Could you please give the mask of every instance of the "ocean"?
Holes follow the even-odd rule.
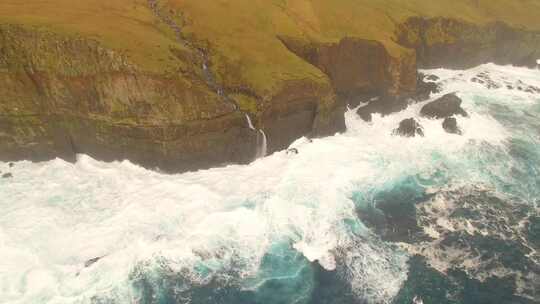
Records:
[[[540,123],[540,70],[486,64],[469,70],[423,70],[443,89],[430,100],[455,91],[469,117],[456,117],[463,135],[445,133],[440,121],[419,116],[420,109],[426,102],[412,104],[404,111],[383,117],[374,114],[372,122],[364,122],[353,108],[346,112],[347,132],[319,139],[300,138],[290,146],[299,153],[281,151],[247,164],[173,175],[150,171],[126,161],[105,163],[80,154],[75,165],[63,161],[0,163],[0,171],[14,175],[0,180],[0,303],[115,303],[164,304],[169,303],[220,304],[475,303],[540,303]],[[423,126],[424,137],[407,138],[391,135],[401,120],[413,117]]]

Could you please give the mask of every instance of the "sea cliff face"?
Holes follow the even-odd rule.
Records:
[[[127,159],[146,167],[172,172],[200,169],[231,163],[247,163],[254,159],[261,144],[260,133],[266,134],[269,152],[282,150],[300,136],[326,136],[345,130],[343,111],[347,104],[353,105],[375,96],[410,97],[417,93],[417,67],[466,67],[489,61],[531,66],[540,55],[540,23],[513,27],[503,21],[515,22],[513,18],[492,16],[498,22],[485,22],[444,17],[420,18],[398,9],[380,8],[368,3],[351,6],[343,0],[330,6],[319,1],[273,5],[258,1],[248,4],[238,0],[227,5],[187,1],[135,1],[113,0],[106,5],[97,0],[77,7],[63,0],[45,2],[29,1],[26,6],[11,2],[0,5],[0,39],[0,160],[45,160],[57,157],[72,161],[79,152],[106,161]],[[346,6],[351,16],[358,16],[364,8],[381,18],[338,18]],[[114,24],[92,19],[102,10]],[[247,123],[246,114],[253,120],[254,130]],[[231,17],[216,18],[217,13]]]
[[[16,160],[20,159],[43,160],[58,157],[74,161],[76,153],[86,153],[105,161],[129,159],[144,166],[174,171],[200,168],[226,161],[237,162],[247,161],[249,153],[254,153],[256,134],[245,126],[245,117],[200,84],[178,77],[140,71],[125,58],[91,40],[65,37],[44,31],[8,25],[0,27],[0,43],[2,50],[0,55],[2,100],[1,107],[2,140],[0,146],[0,157],[5,160]]]
[[[427,68],[445,67],[458,69],[469,68],[483,63],[490,62],[502,65],[511,64],[519,66],[536,67],[536,61],[540,56],[540,32],[514,28],[503,22],[494,22],[484,25],[480,25],[448,18],[426,18],[414,17],[399,25],[397,32],[397,40],[402,46],[415,49],[420,67]]]

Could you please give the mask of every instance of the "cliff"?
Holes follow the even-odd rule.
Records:
[[[232,163],[245,163],[253,160],[261,143],[261,128],[267,136],[268,153],[285,148],[298,137],[331,135],[344,129],[343,110],[346,104],[354,104],[373,96],[413,96],[417,90],[417,68],[442,66],[461,68],[492,61],[503,64],[533,65],[540,56],[540,19],[540,3],[528,0],[507,1],[457,0],[452,2],[423,0],[401,1],[338,0],[334,1],[312,0],[277,1],[257,0],[216,1],[212,0],[92,0],[76,2],[68,0],[6,0],[0,3],[0,160],[43,160],[60,157],[73,162],[76,153],[84,153],[106,161],[128,159],[146,167],[178,172]],[[254,129],[247,124],[246,115],[253,121]]]

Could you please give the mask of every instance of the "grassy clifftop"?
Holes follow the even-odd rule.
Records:
[[[261,96],[266,96],[276,90],[284,79],[308,79],[319,82],[325,82],[325,75],[287,50],[277,37],[281,35],[319,42],[334,42],[346,36],[350,36],[381,41],[392,55],[398,56],[402,49],[394,43],[395,25],[412,16],[439,16],[456,18],[475,23],[486,23],[497,20],[504,21],[514,26],[540,31],[540,2],[533,0],[456,0],[452,1],[414,0],[335,0],[331,1],[321,0],[161,0],[160,4],[168,8],[175,15],[184,35],[198,46],[209,50],[213,69],[228,87],[247,87]],[[5,0],[0,3],[0,23],[11,23],[43,27],[62,34],[80,36],[96,40],[106,46],[121,53],[141,69],[159,73],[175,71],[179,65],[189,64],[178,59],[170,49],[183,47],[176,39],[172,30],[156,18],[145,0],[88,0],[82,1],[60,0]]]
[[[192,34],[198,40],[208,41],[216,52],[214,61],[220,64],[219,68],[227,83],[234,83],[241,79],[259,90],[269,89],[273,84],[273,80],[296,76],[315,77],[319,75],[294,58],[276,39],[276,35],[285,35],[320,42],[334,42],[346,36],[350,36],[381,41],[394,56],[403,50],[393,42],[396,24],[412,16],[432,17],[437,16],[456,18],[475,23],[485,23],[500,20],[516,26],[531,29],[540,29],[540,18],[536,18],[540,10],[540,2],[532,0],[507,1],[503,0],[458,0],[454,1],[436,0],[332,0],[237,0],[231,1],[199,0],[194,1],[176,0],[167,0],[168,5],[180,12],[184,20],[186,33]],[[226,72],[231,70],[238,73]]]
[[[86,0],[82,1],[60,0],[3,0],[0,4],[0,23],[24,25],[28,27],[37,27],[61,34],[69,36],[94,40],[109,48],[125,55],[142,69],[162,73],[169,68],[178,64],[172,56],[169,49],[172,45],[177,47],[174,35],[168,28],[159,22],[148,8],[146,0]]]
[[[540,2],[534,0],[171,0],[1,0],[0,5],[0,160],[28,159],[42,160],[60,156],[73,160],[76,153],[85,153],[103,160],[128,159],[152,168],[157,167],[174,172],[208,167],[230,162],[249,162],[253,157],[261,133],[248,127],[244,114],[249,114],[256,128],[265,130],[269,153],[284,148],[300,136],[333,134],[344,129],[343,107],[367,96],[404,97],[415,95],[417,88],[417,66],[445,65],[455,63],[455,58],[466,58],[460,64],[466,66],[496,59],[500,63],[527,63],[540,57],[540,34],[519,30],[540,31]],[[501,20],[513,28],[497,24],[478,26]],[[448,17],[428,19],[410,17]]]

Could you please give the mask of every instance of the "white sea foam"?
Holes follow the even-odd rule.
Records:
[[[350,198],[352,192],[376,186],[399,177],[435,171],[441,164],[434,161],[434,154],[458,165],[466,161],[463,155],[484,143],[501,148],[510,134],[486,109],[475,102],[474,95],[496,94],[495,99],[508,95],[513,98],[500,102],[530,103],[533,98],[525,93],[508,92],[504,87],[493,92],[470,83],[469,78],[479,70],[487,70],[500,77],[538,84],[540,71],[485,65],[475,69],[461,72],[445,70],[428,71],[440,76],[447,92],[456,91],[464,100],[463,106],[470,114],[469,118],[458,117],[458,123],[464,132],[463,137],[444,133],[440,121],[417,117],[422,104],[415,105],[400,113],[384,117],[375,115],[371,124],[360,120],[353,110],[346,113],[348,131],[344,134],[311,141],[300,139],[291,145],[299,150],[299,154],[293,155],[281,152],[259,159],[247,166],[236,165],[177,175],[166,175],[146,170],[128,162],[103,163],[82,155],[75,165],[59,160],[40,163],[18,162],[12,170],[14,179],[0,179],[0,300],[7,303],[88,303],[93,296],[106,294],[122,303],[132,303],[135,296],[130,286],[130,276],[136,267],[151,267],[158,261],[165,261],[172,272],[191,268],[190,279],[201,281],[232,265],[234,259],[241,259],[242,269],[238,269],[243,277],[254,276],[271,244],[286,238],[311,261],[317,261],[328,270],[336,268],[335,248],[354,246],[347,261],[353,287],[379,289],[370,293],[374,303],[384,303],[395,295],[404,279],[404,260],[384,258],[393,254],[392,249],[373,244],[351,245],[351,237],[343,225],[343,220],[356,218],[355,207]],[[416,117],[424,127],[425,137],[407,138],[392,136],[392,131],[403,118]],[[464,166],[463,179],[480,178]],[[201,274],[193,270],[198,263],[204,264],[209,274]],[[85,261],[97,257],[103,257],[89,268],[84,267]],[[6,163],[0,163],[0,171],[8,170]]]

